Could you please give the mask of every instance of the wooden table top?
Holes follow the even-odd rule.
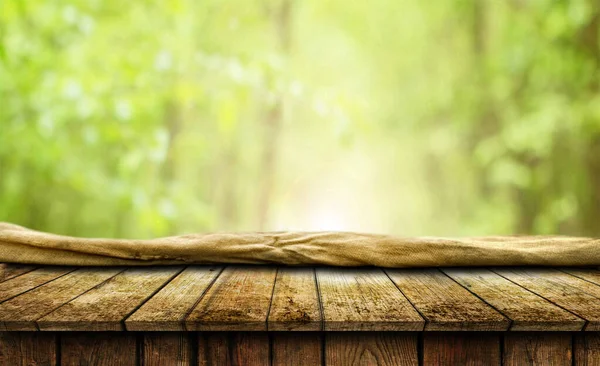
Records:
[[[40,267],[0,264],[0,330],[53,331],[282,331],[570,331],[600,331],[600,271],[593,269],[568,268],[476,268],[406,269],[352,268],[304,268],[257,266],[192,266],[136,268],[56,267]]]

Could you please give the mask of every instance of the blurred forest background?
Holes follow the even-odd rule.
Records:
[[[43,230],[72,235],[145,238],[179,233],[231,230],[350,230],[405,235],[568,234],[600,236],[600,3],[596,0],[372,0],[199,0],[139,1],[91,0],[17,0],[0,2],[0,219]]]

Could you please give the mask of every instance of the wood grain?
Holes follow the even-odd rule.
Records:
[[[141,356],[142,364],[146,366],[159,366],[163,365],[182,366],[192,365],[192,346],[190,340],[192,334],[185,332],[145,332],[143,335],[143,340]]]
[[[43,365],[53,366],[57,364],[56,343],[56,335],[37,332],[0,332],[0,365],[20,366]]]
[[[95,332],[93,333],[67,333],[61,334],[61,366],[68,366],[92,365],[96,366],[129,366],[136,365],[137,361],[136,338],[134,334],[122,332]]]
[[[444,272],[470,291],[513,321],[509,330],[516,331],[580,331],[585,324],[584,320],[565,310],[553,304],[541,297],[506,279],[487,269],[467,268],[460,269],[443,269]]]
[[[574,313],[580,317],[588,321],[588,323],[584,330],[589,331],[600,331],[600,287],[594,284],[566,273],[552,269],[530,268],[499,268],[493,270],[497,273],[560,306]]]
[[[122,321],[132,312],[184,268],[180,267],[155,267],[150,269],[140,268],[130,269],[104,282],[100,285],[65,304],[37,321],[40,330],[85,330],[90,331],[123,330]]]
[[[0,302],[5,301],[13,297],[53,280],[74,270],[76,268],[60,267],[47,267],[43,268],[40,268],[0,283]]]
[[[3,282],[9,279],[16,277],[25,273],[30,272],[36,269],[38,267],[34,266],[16,264],[0,263],[0,282]]]
[[[401,270],[386,270],[390,277],[410,301],[427,320],[425,331],[451,331],[455,330],[488,331],[500,331],[507,330],[509,326],[509,320],[490,306],[475,296],[437,269]]]
[[[325,351],[326,365],[378,365],[382,366],[387,365],[418,365],[417,342],[417,338],[416,334],[403,333],[397,332],[326,332]]]
[[[269,339],[266,332],[237,332],[233,333],[223,332],[208,332],[204,333],[199,333],[198,352],[198,361],[199,365],[221,365],[225,366],[236,365],[259,366],[266,366],[270,365]]]
[[[475,333],[461,333],[434,332],[423,334],[423,365],[433,365],[446,366],[463,365],[467,366],[494,365],[501,365],[501,357],[500,336],[496,334],[483,333],[479,332]]]
[[[271,334],[272,360],[272,365],[299,365],[321,365],[323,362],[322,358],[323,352],[323,338],[321,333],[309,332],[276,332]]]
[[[33,331],[37,330],[36,320],[51,312],[62,305],[122,271],[124,269],[116,268],[83,268],[67,274],[23,294],[13,298],[0,304],[0,330],[14,330]]]
[[[556,366],[561,365],[568,366],[572,365],[573,360],[572,349],[572,338],[571,334],[566,333],[548,333],[510,333],[505,335],[504,340],[504,353],[503,357],[504,365],[508,366],[531,365],[551,365]]]
[[[325,331],[348,330],[410,330],[414,331],[423,330],[424,320],[384,273],[378,269],[317,268],[317,277],[323,310],[324,326]]]
[[[321,330],[322,322],[317,288],[314,269],[310,268],[279,268],[272,299],[268,320],[268,329],[271,331],[283,331],[287,330],[306,331],[317,331]]]
[[[573,351],[574,355],[574,365],[581,366],[600,366],[600,333],[585,333],[583,334],[578,334],[574,335],[574,347]]]
[[[185,318],[219,274],[222,267],[191,266],[187,268],[164,287],[129,317],[125,321],[126,328],[130,331],[184,331],[185,327],[184,322]]]
[[[191,330],[220,331],[233,330],[244,331],[248,330],[261,331],[267,330],[267,320],[276,274],[276,267],[256,267],[232,266],[225,269],[193,310],[185,321],[186,329]]]

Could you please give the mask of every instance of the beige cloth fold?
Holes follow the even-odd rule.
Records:
[[[63,236],[31,230],[14,224],[0,223],[0,262],[57,265],[101,266],[124,265],[215,264],[235,263],[240,264],[263,264],[396,267],[481,266],[531,265],[552,266],[600,266],[600,239],[557,236],[498,236],[494,237],[450,238],[427,237],[407,238],[384,235],[338,232],[273,232],[193,234],[147,240],[97,239]]]

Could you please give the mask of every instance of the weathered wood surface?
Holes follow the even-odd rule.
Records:
[[[277,332],[272,334],[271,340],[272,354],[272,365],[323,365],[323,335],[319,333],[307,332]]]
[[[207,366],[212,365],[259,365],[270,366],[270,346],[268,334],[263,332],[258,333],[254,332],[199,332],[198,353],[198,364]]]
[[[127,268],[93,268],[30,267],[3,265],[0,272],[0,331],[37,330],[73,330],[96,331],[118,330],[143,331],[382,331],[600,331],[600,270],[584,268],[465,268],[445,269],[301,268],[262,266],[210,266]]]
[[[587,324],[584,330],[591,331],[596,331],[600,330],[600,286],[569,274],[553,269],[525,269],[503,268],[495,270],[498,274],[547,299],[586,320]]]
[[[38,329],[35,321],[108,279],[122,271],[122,269],[116,268],[95,269],[83,268],[69,273],[43,285],[35,288],[19,296],[15,297],[0,304],[0,330],[13,330],[34,331]]]
[[[142,360],[141,364],[147,366],[159,366],[163,365],[184,366],[195,364],[194,348],[192,344],[196,339],[194,335],[184,332],[146,332],[143,336],[140,359]]]
[[[267,320],[276,277],[277,269],[272,267],[257,267],[233,266],[225,269],[186,319],[186,329],[191,330],[215,331],[238,330],[254,331],[267,330]]]
[[[425,331],[457,331],[461,330],[500,331],[507,330],[509,326],[509,320],[489,305],[458,284],[443,273],[436,269],[422,269],[418,270],[386,270],[390,277],[404,294],[426,319]]]
[[[41,330],[107,331],[114,330],[123,330],[122,321],[142,303],[149,298],[180,271],[182,267],[163,267],[150,269],[138,268],[128,270],[117,275],[102,283],[98,286],[67,303],[38,320],[37,324]]]
[[[145,303],[133,314],[124,322],[128,331],[181,331],[185,330],[185,326],[184,322],[187,315],[191,312],[194,307],[218,276],[222,268],[220,267],[201,267],[193,266],[186,269],[166,285],[161,290]]]
[[[584,320],[526,289],[487,269],[448,269],[443,271],[464,287],[498,310],[512,321],[510,330],[517,331],[577,331],[582,329],[585,324]]]
[[[437,332],[423,334],[423,346],[422,355],[423,365],[438,365],[442,366],[465,365],[479,366],[480,365],[501,365],[501,349],[500,336],[496,334],[483,333],[479,332],[457,333]]]
[[[324,327],[325,331],[333,331],[346,330],[350,331],[365,330],[399,330],[414,331],[423,330],[424,320],[406,298],[380,269],[354,269],[332,268],[318,268],[317,273],[317,280],[323,309]]]
[[[568,333],[556,333],[548,332],[546,333],[515,333],[507,334],[504,339],[504,350],[503,355],[504,365],[510,366],[529,365],[573,365],[572,342],[572,336]]]
[[[112,366],[127,366],[136,365],[138,357],[137,344],[136,336],[131,333],[121,332],[117,333],[113,332],[89,332],[83,333],[78,332],[63,334],[60,337],[60,365],[76,366],[83,365]]]
[[[278,271],[272,298],[268,321],[268,330],[275,331],[295,330],[302,331],[321,331],[322,323],[320,306],[318,291],[315,278],[315,270],[312,268],[280,268]]]
[[[325,350],[325,356],[326,364],[339,366],[350,365],[415,366],[419,364],[417,344],[417,336],[413,334],[401,332],[332,332],[326,333]]]
[[[427,332],[423,333],[407,332],[0,332],[0,365],[206,365],[449,365],[600,365],[600,335],[594,332]]]

